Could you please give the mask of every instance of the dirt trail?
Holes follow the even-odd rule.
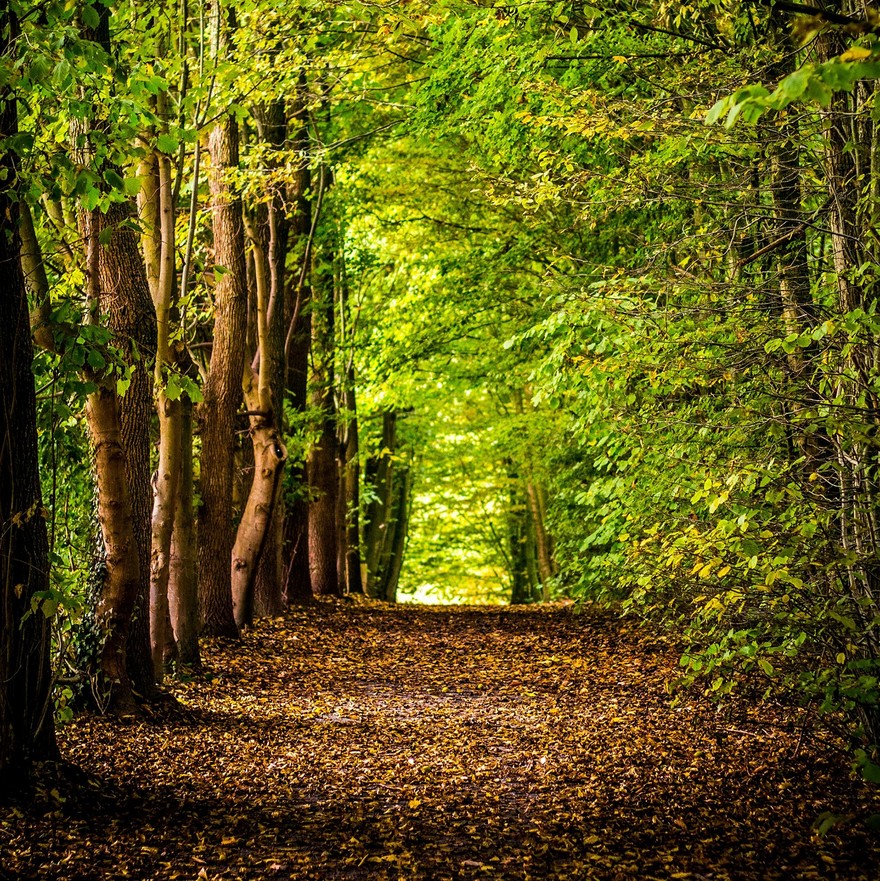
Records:
[[[323,603],[262,625],[237,647],[210,645],[205,653],[210,678],[172,687],[183,707],[126,724],[95,717],[81,718],[61,732],[65,755],[87,774],[84,791],[47,797],[42,808],[22,817],[0,810],[0,879],[174,878],[419,879],[819,879],[880,877],[880,843],[862,825],[867,814],[880,811],[880,798],[849,777],[846,761],[818,736],[801,738],[800,712],[737,700],[720,711],[692,694],[672,708],[663,684],[676,673],[676,651],[605,613],[545,609],[388,607]],[[820,840],[810,827],[824,811],[853,816]]]

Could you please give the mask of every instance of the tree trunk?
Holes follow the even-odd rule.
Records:
[[[389,602],[396,602],[400,576],[403,564],[408,533],[412,478],[411,468],[405,466],[396,470],[395,477],[394,507],[393,516],[386,534],[386,550],[381,562],[382,598]]]
[[[546,531],[539,493],[538,489],[532,481],[526,481],[526,492],[534,529],[538,570],[542,588],[542,598],[545,602],[550,600],[550,583],[554,575],[554,569],[550,539]]]
[[[308,464],[309,485],[313,498],[309,505],[308,524],[310,573],[312,587],[318,595],[341,596],[341,590],[337,569],[337,514],[338,468],[336,429],[331,409],[327,410],[328,403],[323,394],[317,393],[315,407],[321,407],[321,433],[318,443],[310,450]]]
[[[56,751],[51,701],[50,634],[50,607],[31,612],[33,599],[49,589],[48,542],[41,498],[38,459],[35,388],[31,365],[33,355],[24,276],[20,263],[19,202],[16,196],[16,158],[8,151],[0,157],[3,179],[0,189],[0,265],[4,277],[0,292],[0,491],[0,685],[0,799],[26,786],[33,762],[55,757]],[[17,133],[17,110],[14,96],[5,88],[0,91],[0,137],[9,137]],[[3,61],[16,35],[16,23],[8,8],[0,13],[0,37]]]
[[[155,381],[158,389],[157,404],[159,423],[159,454],[154,491],[151,538],[150,627],[152,657],[156,680],[161,683],[164,675],[164,658],[170,636],[166,625],[169,618],[168,587],[170,567],[170,551],[181,470],[180,413],[180,392],[170,396],[167,391],[167,372],[175,367],[170,341],[170,312],[173,302],[175,262],[171,170],[169,157],[155,154],[158,188],[159,251],[158,272],[152,292],[157,316],[157,349],[155,365]]]
[[[380,576],[380,562],[385,544],[393,504],[393,456],[396,445],[396,412],[387,411],[382,414],[382,438],[378,455],[370,457],[366,464],[365,483],[371,493],[366,512],[366,523],[364,529],[364,549],[368,574],[367,589],[370,596],[376,598],[383,598],[382,580]]]
[[[290,224],[287,213],[285,191],[271,178],[268,187],[268,240],[265,244],[269,282],[269,300],[267,306],[267,332],[270,343],[266,355],[260,355],[260,370],[268,370],[274,424],[279,432],[283,431],[285,386],[287,374],[285,336],[292,317],[293,306],[286,292],[286,264]],[[282,556],[283,526],[283,480],[279,479],[271,519],[258,563],[254,589],[254,612],[260,617],[278,615],[283,609],[284,570]],[[261,140],[270,146],[270,169],[278,168],[280,160],[275,158],[287,145],[286,101],[277,100],[264,107],[258,108],[256,115]]]
[[[135,691],[150,699],[156,691],[149,640],[149,599],[152,492],[150,477],[150,423],[153,409],[151,372],[146,369],[147,357],[155,351],[156,339],[155,314],[135,233],[127,224],[130,217],[127,203],[113,203],[105,215],[99,211],[82,212],[83,239],[97,243],[97,277],[99,310],[106,315],[116,343],[132,368],[130,384],[119,404],[124,461],[139,570],[138,588],[129,635],[128,657],[129,671]],[[102,236],[108,244],[100,244]]]
[[[215,285],[215,312],[214,335],[208,378],[204,388],[204,400],[198,409],[202,443],[200,482],[202,501],[198,529],[199,591],[205,634],[237,638],[238,631],[233,614],[231,568],[233,542],[232,507],[235,414],[241,401],[247,317],[247,295],[242,210],[240,198],[233,191],[227,179],[228,172],[238,166],[238,130],[232,116],[225,116],[213,129],[209,141],[215,262],[226,269]]]
[[[309,559],[312,587],[318,595],[342,596],[342,588],[338,575],[337,507],[339,486],[339,456],[334,395],[334,315],[332,289],[332,259],[320,264],[312,299],[312,404],[318,420],[319,440],[310,447],[308,455],[308,474],[311,499],[309,510]]]
[[[359,453],[359,431],[356,406],[355,380],[353,367],[350,367],[346,385],[345,402],[347,424],[344,451],[344,510],[346,534],[345,549],[345,582],[349,593],[364,594],[362,574],[360,546],[360,476]]]
[[[280,403],[273,394],[272,381],[277,376],[277,359],[274,346],[281,344],[280,334],[270,332],[268,261],[262,242],[259,224],[253,224],[249,226],[256,291],[255,316],[257,327],[257,369],[247,364],[244,397],[249,415],[254,461],[253,477],[237,533],[232,555],[232,586],[235,621],[239,628],[252,624],[254,609],[254,585],[260,560],[270,532],[287,454],[276,424],[275,414]]]
[[[298,432],[304,431],[304,420],[308,407],[308,369],[311,341],[311,289],[309,277],[310,255],[314,215],[312,210],[311,177],[308,163],[309,141],[306,110],[303,98],[305,83],[302,77],[291,122],[297,126],[294,147],[304,159],[296,177],[292,197],[295,207],[292,223],[292,242],[298,250],[295,263],[294,276],[286,286],[288,330],[285,346],[287,392],[292,410],[303,421],[293,428]],[[313,597],[309,560],[309,513],[308,482],[305,462],[298,461],[289,463],[289,482],[293,487],[292,497],[285,503],[283,558],[285,566],[283,595],[286,603],[297,604],[311,601]]]
[[[181,401],[180,428],[180,470],[174,516],[173,532],[170,550],[169,599],[170,618],[177,648],[177,659],[179,664],[198,669],[201,665],[198,637],[200,628],[198,593],[196,537],[193,498],[193,405],[185,396]]]

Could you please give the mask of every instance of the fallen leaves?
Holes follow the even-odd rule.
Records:
[[[173,687],[181,708],[164,709],[127,724],[86,716],[61,730],[66,757],[86,771],[86,783],[66,787],[28,811],[0,813],[0,879],[231,878],[370,879],[702,879],[874,879],[879,847],[861,818],[880,812],[880,799],[851,777],[836,745],[801,739],[796,711],[733,700],[723,710],[694,696],[673,708],[664,687],[678,660],[674,649],[604,612],[573,615],[569,609],[450,609],[320,604],[262,624],[238,646],[208,645],[209,677]],[[820,814],[837,821],[817,833]]]

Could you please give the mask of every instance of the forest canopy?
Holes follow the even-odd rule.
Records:
[[[31,761],[53,756],[53,726],[85,704],[124,715],[160,695],[163,676],[200,667],[199,637],[227,637],[316,596],[522,604],[562,599],[605,604],[684,635],[680,682],[721,698],[757,677],[766,692],[802,702],[851,739],[862,776],[880,783],[880,661],[880,318],[877,314],[880,192],[880,18],[851,0],[826,5],[762,2],[374,2],[215,0],[210,4],[7,0],[0,5],[0,254],[2,605],[0,621],[0,780],[15,780]]]

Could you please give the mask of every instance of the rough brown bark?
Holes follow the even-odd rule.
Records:
[[[88,281],[93,318],[98,313],[105,316],[114,337],[114,343],[131,369],[130,385],[116,408],[121,423],[120,438],[128,491],[125,504],[129,506],[138,568],[138,588],[128,629],[126,660],[132,685],[140,695],[149,699],[157,695],[149,642],[149,583],[152,493],[150,482],[150,423],[152,412],[152,372],[146,369],[146,363],[156,350],[156,321],[137,235],[131,225],[131,206],[125,201],[112,203],[106,210],[82,210],[78,219],[81,237],[87,248]],[[105,53],[111,53],[109,6],[98,6],[98,26],[82,28],[83,37],[97,43]],[[87,164],[92,155],[91,132],[84,121],[75,121],[72,126],[73,152],[77,160]],[[110,418],[111,409],[102,402],[98,410],[102,418]],[[101,129],[101,121],[93,121],[95,132]],[[110,424],[101,424],[102,431],[109,432]],[[104,499],[103,504],[115,504],[114,500]],[[102,480],[98,474],[99,495]],[[111,480],[106,487],[116,487]]]
[[[0,198],[0,398],[0,799],[27,785],[33,762],[55,757],[56,752],[51,703],[50,621],[39,608],[27,617],[34,595],[48,589],[48,544],[40,490],[34,380],[31,372],[32,348],[25,283],[20,260],[18,200],[11,195],[16,184],[16,159],[9,151],[0,157],[0,167],[4,172]],[[18,131],[15,99],[5,88],[0,93],[0,138],[8,138]],[[15,22],[8,10],[0,11],[0,39],[4,56],[14,37]]]
[[[215,262],[226,269],[216,283],[214,336],[208,376],[198,414],[202,443],[200,482],[202,500],[198,528],[199,592],[205,634],[237,638],[238,633],[232,607],[231,557],[233,544],[232,503],[235,413],[241,400],[247,321],[247,298],[243,224],[241,199],[232,189],[227,179],[228,171],[238,166],[238,129],[232,117],[226,115],[212,130],[209,141]]]
[[[115,342],[132,368],[130,385],[120,402],[121,437],[139,569],[138,591],[129,636],[128,659],[129,671],[135,690],[145,697],[153,697],[156,689],[149,642],[149,598],[152,492],[150,477],[150,423],[153,409],[151,372],[146,367],[147,356],[154,354],[156,343],[156,318],[136,235],[126,224],[130,217],[127,203],[113,203],[105,214],[97,210],[82,213],[83,238],[87,241],[99,241],[103,237],[107,243],[97,245],[98,309],[107,316]]]

